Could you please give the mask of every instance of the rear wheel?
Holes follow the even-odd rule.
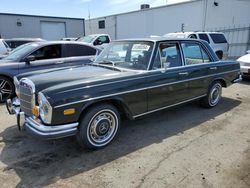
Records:
[[[0,102],[4,102],[8,99],[13,97],[15,93],[15,87],[13,83],[9,78],[2,76],[0,76]]]
[[[214,82],[210,85],[210,86],[208,90],[208,93],[206,97],[205,97],[201,100],[201,104],[202,106],[207,108],[211,108],[217,105],[219,102],[221,98],[222,90],[222,86],[221,82],[217,81],[216,81]]]
[[[118,111],[113,105],[107,104],[100,104],[102,105],[97,105],[90,108],[81,120],[77,135],[77,140],[80,145],[89,149],[99,149],[108,145],[114,138],[116,136],[120,126],[120,116]]]

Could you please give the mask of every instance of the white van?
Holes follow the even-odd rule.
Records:
[[[226,59],[228,56],[229,44],[224,34],[225,33],[219,32],[178,32],[174,33],[168,33],[164,35],[164,37],[179,38],[192,38],[199,39],[207,41],[210,45],[211,47],[217,55],[219,59]]]

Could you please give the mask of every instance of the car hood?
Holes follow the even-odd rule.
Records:
[[[247,54],[237,59],[238,62],[242,63],[246,63],[250,64],[250,54]],[[250,66],[250,65],[249,64],[249,66]]]
[[[67,91],[75,90],[77,88],[87,88],[94,84],[104,83],[105,81],[110,79],[114,79],[125,76],[134,75],[136,72],[128,71],[122,72],[117,69],[110,67],[105,67],[93,65],[86,65],[79,67],[49,70],[43,73],[39,72],[35,72],[19,75],[17,77],[19,81],[22,78],[27,77],[34,83],[36,88],[36,92],[42,92],[49,95],[54,96],[58,93],[67,93]]]

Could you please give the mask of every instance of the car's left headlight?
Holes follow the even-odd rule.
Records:
[[[39,91],[38,96],[39,112],[40,117],[43,122],[47,124],[50,124],[51,123],[52,115],[52,108],[49,102],[41,91],[40,93]]]

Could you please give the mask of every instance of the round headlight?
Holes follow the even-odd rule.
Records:
[[[49,102],[44,95],[44,94],[40,92],[39,94],[38,92],[38,97],[39,109],[40,117],[43,122],[49,124],[51,123],[52,113],[52,108]]]

